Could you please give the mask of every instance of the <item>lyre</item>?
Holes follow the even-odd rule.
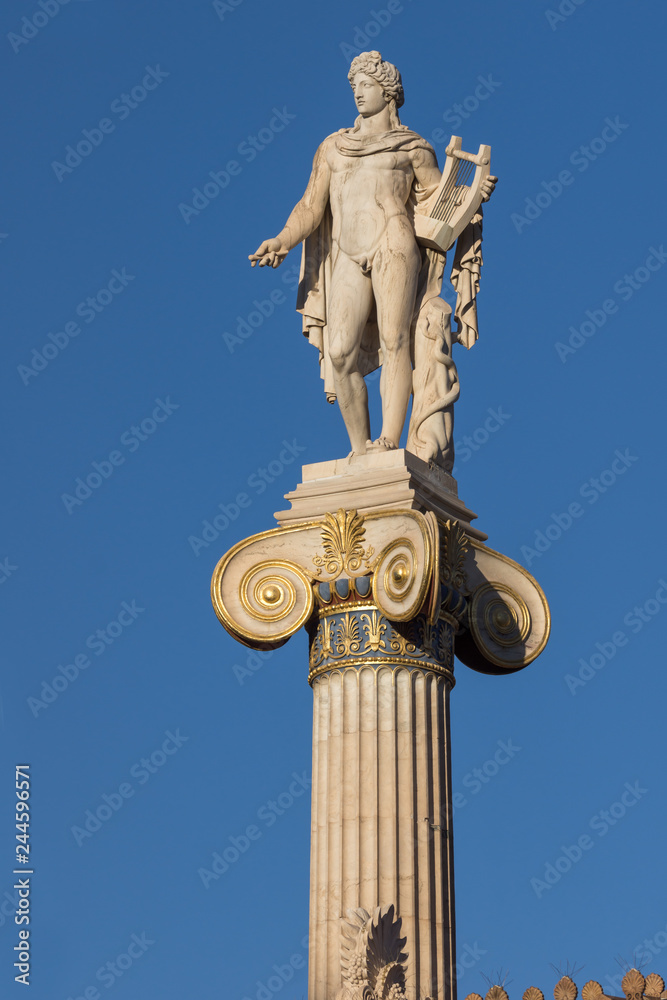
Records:
[[[415,234],[420,245],[445,253],[451,248],[478,210],[483,198],[482,183],[489,175],[491,146],[480,145],[477,155],[461,150],[462,138],[453,135],[446,151],[446,158],[440,182],[428,216],[415,212],[414,218]]]

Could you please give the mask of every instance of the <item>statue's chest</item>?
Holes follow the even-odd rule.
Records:
[[[349,178],[354,176],[365,177],[378,177],[390,175],[396,172],[405,173],[411,170],[409,158],[404,154],[389,152],[359,156],[344,156],[339,154],[332,165],[334,173],[342,174]]]

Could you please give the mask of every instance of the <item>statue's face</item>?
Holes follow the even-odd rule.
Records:
[[[353,79],[352,87],[357,108],[363,117],[369,117],[377,114],[385,108],[387,104],[382,88],[378,81],[363,73],[357,73]]]

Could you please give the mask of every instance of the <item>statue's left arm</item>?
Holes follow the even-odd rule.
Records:
[[[428,200],[436,191],[441,179],[441,172],[438,166],[435,154],[430,146],[426,148],[420,147],[413,150],[411,158],[414,172],[417,183],[415,193],[418,204]]]

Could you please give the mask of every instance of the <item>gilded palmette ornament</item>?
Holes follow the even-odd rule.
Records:
[[[321,526],[322,546],[324,550],[324,556],[317,555],[312,559],[320,575],[323,567],[328,576],[335,578],[343,573],[353,578],[361,569],[364,562],[372,558],[373,551],[372,547],[365,551],[363,545],[365,531],[363,518],[355,511],[339,509],[336,514],[327,513]]]

